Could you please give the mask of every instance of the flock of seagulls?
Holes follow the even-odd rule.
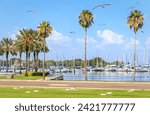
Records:
[[[102,8],[102,9],[107,7],[108,6],[112,5],[110,4],[100,4],[96,6],[91,9],[94,10],[98,8]],[[27,10],[26,13],[31,14],[36,14],[40,11],[33,9],[29,10]],[[132,6],[133,7],[127,8],[132,11],[133,10],[136,8]],[[77,32],[72,31],[68,32],[71,34],[75,34]],[[98,24],[98,26],[105,26],[107,24]],[[140,3],[138,2],[135,3],[138,5],[140,5]],[[140,31],[143,33],[144,33],[144,31]]]

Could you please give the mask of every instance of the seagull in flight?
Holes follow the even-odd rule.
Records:
[[[96,6],[91,10],[94,10],[99,7],[100,8],[106,8],[104,7],[108,6],[112,4],[101,4]]]
[[[137,5],[142,5],[138,2],[136,2]]]
[[[27,13],[36,14],[38,11],[39,10],[28,10]]]
[[[144,33],[144,31],[140,31],[143,33]]]
[[[71,34],[75,34],[75,32],[73,31],[68,32]]]
[[[134,10],[136,8],[134,7],[131,7],[127,9],[131,10]]]
[[[98,24],[98,26],[105,26],[107,24]]]

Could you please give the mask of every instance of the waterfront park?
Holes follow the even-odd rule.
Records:
[[[139,64],[139,60],[138,55],[141,55],[137,51],[139,44],[138,39],[138,35],[146,33],[143,30],[147,16],[145,19],[145,15],[139,8],[133,7],[126,11],[128,15],[125,14],[126,19],[126,25],[131,34],[133,38],[133,43],[130,44],[132,48],[132,55],[130,61],[127,56],[123,58],[119,59],[114,59],[112,62],[107,59],[112,57],[106,51],[104,56],[108,58],[102,57],[97,53],[101,51],[91,51],[96,52],[94,57],[88,58],[89,54],[88,50],[89,44],[89,35],[93,25],[96,23],[97,14],[97,10],[102,10],[110,7],[114,8],[112,3],[105,3],[101,4],[95,4],[95,7],[87,8],[80,10],[77,15],[74,19],[78,18],[76,24],[82,31],[82,39],[83,43],[81,47],[84,47],[77,53],[82,54],[83,58],[73,56],[70,54],[71,59],[67,59],[65,55],[60,58],[51,58],[51,47],[48,42],[56,31],[54,26],[50,19],[45,18],[32,28],[23,28],[19,29],[17,33],[13,36],[15,38],[7,37],[1,37],[0,42],[0,98],[150,98],[150,64],[146,61],[148,57],[143,55],[144,63]],[[26,13],[35,17],[39,10],[27,10]],[[72,35],[77,34],[75,31],[71,31],[68,33]],[[123,42],[122,37],[117,39],[121,43]],[[57,43],[57,47],[54,47],[53,50],[57,49],[60,46]],[[99,26],[106,26],[106,24],[99,24]],[[139,6],[143,3],[134,3]],[[59,37],[58,41],[64,38]],[[68,50],[74,46],[69,46]],[[122,26],[118,24],[117,27]],[[65,39],[69,37],[64,37]],[[61,47],[58,49],[61,50]]]

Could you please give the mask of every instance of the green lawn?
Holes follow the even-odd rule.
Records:
[[[15,87],[0,87],[0,98],[150,98],[150,91],[137,91],[129,92],[126,90],[108,90],[90,89],[58,89],[52,88],[33,88]],[[113,94],[110,94],[105,95],[108,92],[110,92]],[[105,96],[103,96],[104,94]]]
[[[42,79],[42,76],[30,76],[26,77],[22,75],[17,75],[19,76],[15,76],[14,79],[15,80],[35,80]],[[1,79],[9,79],[14,80],[9,77],[3,76],[1,77],[0,78]]]

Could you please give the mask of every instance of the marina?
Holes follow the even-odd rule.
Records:
[[[115,65],[108,67],[102,67],[96,68],[88,67],[87,78],[88,81],[105,81],[122,82],[150,82],[150,70],[149,66],[136,66],[135,71],[134,73],[134,68],[131,66],[113,66]],[[79,69],[72,68],[72,69],[63,68],[61,69],[56,69],[56,72],[54,68],[53,71],[53,72],[60,73],[62,76],[63,74],[63,80],[72,81],[72,80],[75,81],[85,80],[85,73],[83,68]]]

